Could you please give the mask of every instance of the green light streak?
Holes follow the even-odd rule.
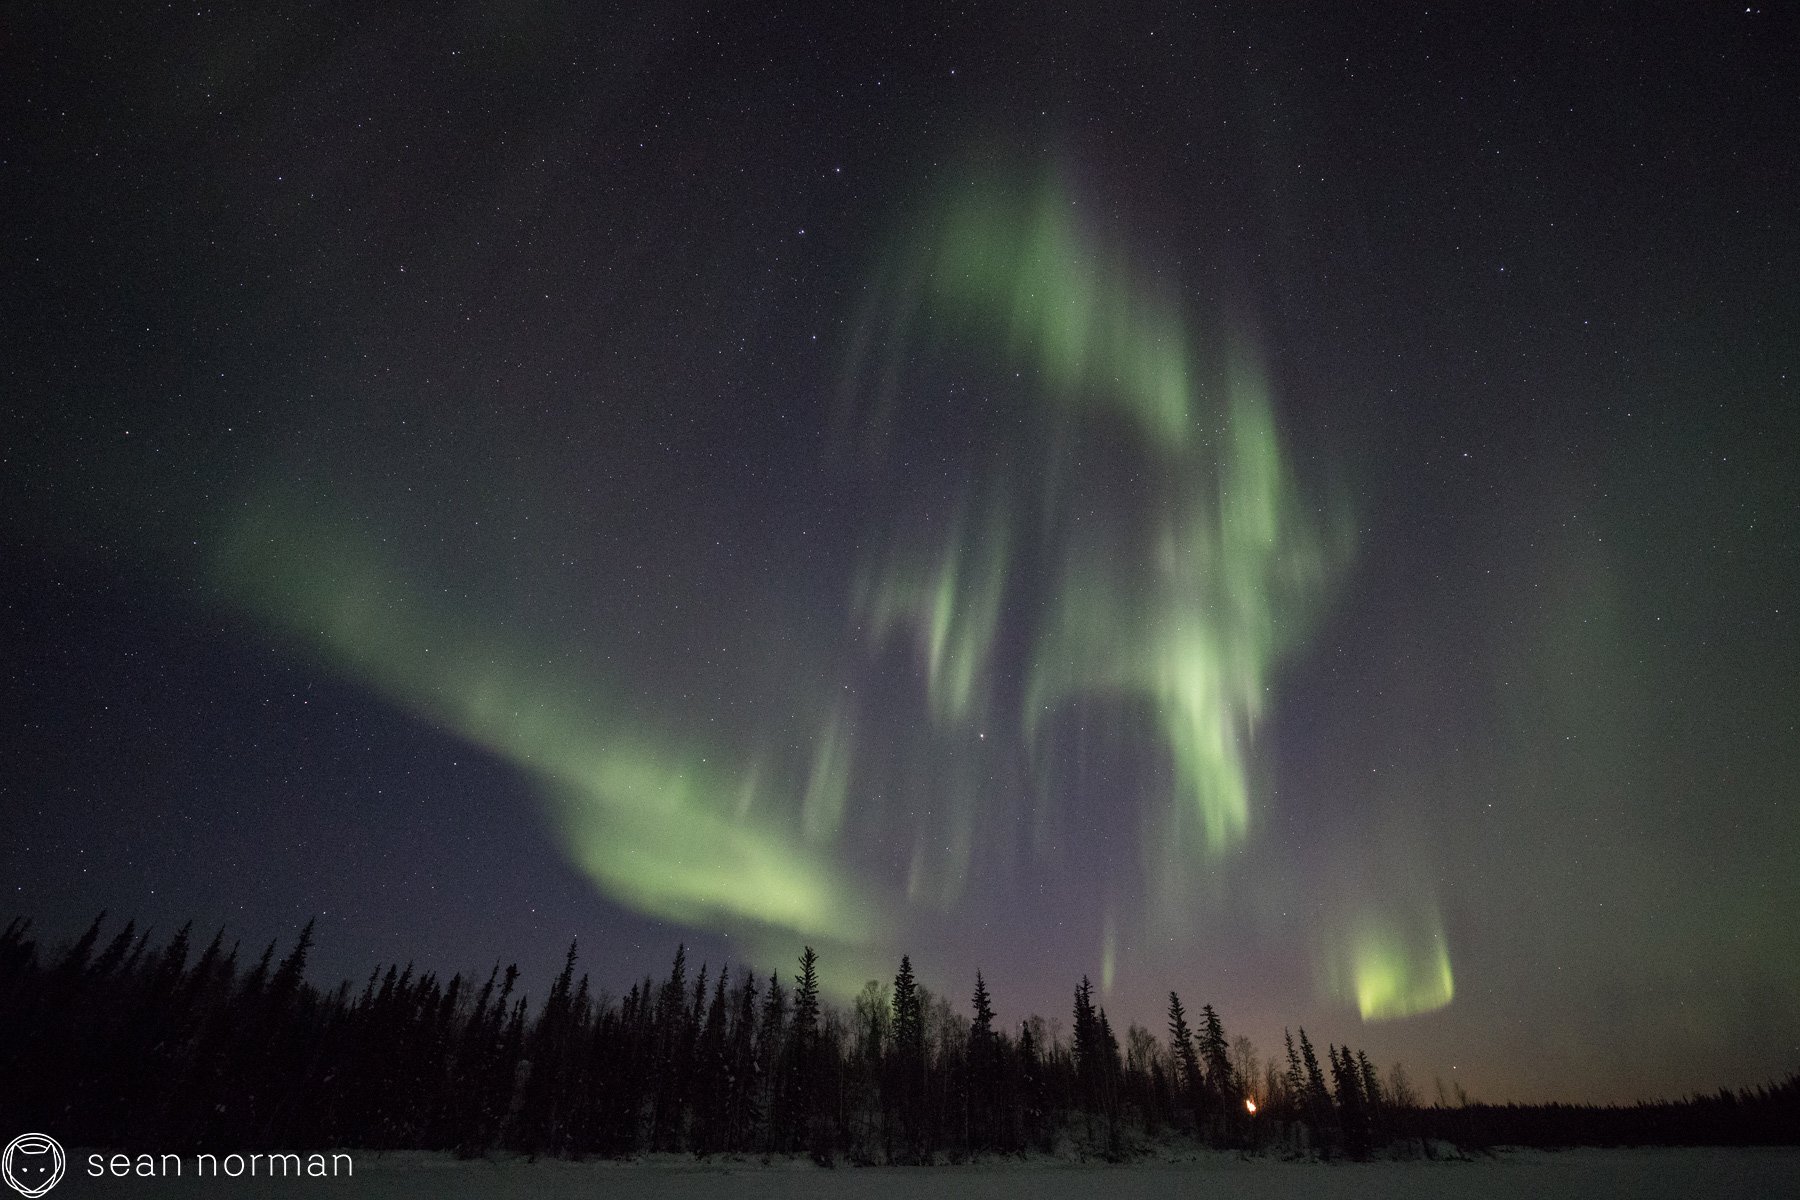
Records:
[[[215,566],[228,592],[248,609],[303,640],[339,670],[374,687],[398,704],[487,749],[538,778],[571,858],[607,893],[644,913],[714,928],[740,922],[856,942],[871,933],[870,904],[830,861],[798,847],[791,820],[797,786],[782,800],[755,765],[737,771],[691,741],[661,737],[616,712],[630,706],[629,696],[606,701],[606,687],[547,669],[554,657],[484,631],[477,623],[431,609],[373,549],[339,533],[350,524],[307,517],[297,503],[279,501],[251,508],[228,532]],[[800,808],[809,838],[834,835],[842,818],[850,749],[848,730],[836,718],[825,728]]]
[[[803,829],[808,840],[816,843],[832,839],[837,835],[843,823],[851,766],[853,727],[841,710],[834,714],[818,738],[811,771],[803,799]]]
[[[985,681],[999,620],[1008,564],[1006,527],[997,509],[978,536],[965,535],[959,520],[937,555],[896,555],[874,579],[858,588],[858,608],[866,617],[874,640],[879,643],[893,637],[902,626],[913,629],[925,674],[931,712],[942,724],[960,723],[979,711],[985,700]]]
[[[978,797],[947,795],[941,803],[942,813],[925,813],[914,836],[906,883],[906,897],[909,902],[947,913],[961,895],[966,884],[969,864],[974,846],[971,815],[978,801]]]

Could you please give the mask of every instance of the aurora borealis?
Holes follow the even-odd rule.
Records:
[[[27,257],[9,306],[5,588],[16,765],[6,781],[12,906],[65,933],[104,908],[158,922],[228,923],[256,942],[321,913],[319,970],[356,978],[378,959],[552,961],[576,934],[595,978],[616,992],[686,941],[693,959],[785,968],[804,941],[840,1000],[909,953],[928,985],[961,999],[979,967],[1005,1019],[1060,1017],[1082,972],[1118,1019],[1157,1028],[1168,989],[1212,1003],[1268,1054],[1291,1024],[1491,1098],[1617,1099],[1761,1081],[1800,1063],[1800,884],[1796,482],[1793,155],[1780,135],[1780,65],[1754,12],[1619,30],[1565,16],[1222,12],[1119,18],[897,15],[880,31],[819,15],[598,14],[558,3],[464,10],[431,29],[379,15],[208,16],[100,29],[44,12],[5,53],[31,151],[20,158]]]

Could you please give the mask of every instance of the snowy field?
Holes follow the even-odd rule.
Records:
[[[1034,1200],[1171,1200],[1183,1197],[1219,1197],[1234,1200],[1326,1200],[1385,1197],[1453,1200],[1510,1197],[1568,1200],[1602,1197],[1769,1199],[1800,1198],[1800,1149],[1660,1149],[1642,1150],[1508,1151],[1469,1161],[1324,1165],[1208,1156],[1184,1162],[1148,1162],[1121,1166],[1079,1165],[1050,1160],[956,1167],[823,1170],[803,1163],[699,1163],[684,1157],[634,1163],[489,1161],[465,1162],[430,1154],[358,1155],[351,1179],[93,1179],[82,1175],[87,1155],[71,1156],[71,1171],[53,1196],[239,1196],[250,1197],[353,1196],[415,1200],[656,1198],[660,1200],[788,1200],[902,1200],[934,1196]]]

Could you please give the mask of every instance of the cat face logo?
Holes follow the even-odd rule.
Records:
[[[35,1200],[51,1190],[63,1177],[66,1161],[63,1149],[55,1139],[39,1133],[25,1133],[9,1141],[0,1157],[0,1178],[28,1200]]]

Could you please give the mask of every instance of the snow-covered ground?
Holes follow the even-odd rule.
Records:
[[[627,1163],[501,1160],[465,1162],[434,1154],[357,1155],[353,1179],[92,1179],[83,1175],[86,1154],[71,1155],[71,1170],[53,1197],[106,1196],[351,1196],[408,1200],[578,1200],[613,1200],[624,1197],[688,1200],[908,1200],[938,1196],[1031,1200],[1170,1200],[1181,1197],[1219,1197],[1234,1200],[1328,1200],[1379,1197],[1455,1200],[1515,1197],[1567,1200],[1612,1197],[1752,1199],[1800,1198],[1800,1149],[1743,1149],[1508,1151],[1468,1161],[1390,1162],[1330,1165],[1269,1160],[1241,1161],[1227,1154],[1108,1167],[1047,1160],[922,1168],[821,1169],[807,1163],[703,1162],[674,1157]]]

